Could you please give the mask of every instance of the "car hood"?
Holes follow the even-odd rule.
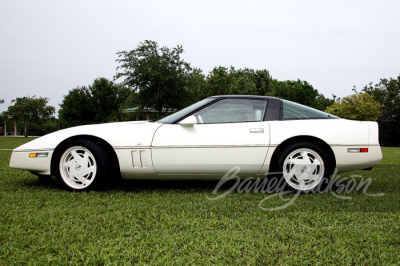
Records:
[[[135,147],[139,146],[144,147],[150,147],[152,139],[155,131],[164,124],[145,121],[136,121],[134,122],[122,122],[88,125],[73,127],[57,131],[31,141],[21,146],[17,147],[14,151],[31,150],[50,150],[54,149],[63,141],[71,137],[84,136],[90,136],[102,139],[115,148],[130,147]]]

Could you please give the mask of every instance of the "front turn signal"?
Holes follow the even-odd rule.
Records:
[[[39,158],[48,157],[48,153],[46,152],[44,153],[30,153],[29,156],[31,158]]]

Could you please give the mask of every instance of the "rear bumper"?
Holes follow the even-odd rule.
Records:
[[[338,173],[348,172],[350,171],[366,169],[371,168],[379,164],[383,158],[380,146],[377,145],[371,146],[362,145],[364,146],[357,146],[353,145],[351,146],[333,146],[332,149],[335,155],[336,161],[336,168],[338,169]],[[368,152],[358,153],[352,153],[348,152],[348,148],[368,148]]]

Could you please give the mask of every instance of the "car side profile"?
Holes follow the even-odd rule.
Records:
[[[380,163],[382,156],[378,138],[378,126],[377,122],[353,121],[339,118],[312,108],[292,102],[273,97],[245,95],[227,95],[209,97],[156,122],[146,121],[124,122],[79,126],[57,131],[29,142],[13,150],[10,161],[10,167],[27,170],[40,176],[56,176],[67,189],[77,191],[88,190],[99,184],[110,184],[120,178],[127,179],[219,179],[233,167],[240,167],[240,178],[266,176],[272,173],[279,173],[288,187],[296,191],[307,192],[318,186],[335,171],[339,173],[362,169],[370,169]]]

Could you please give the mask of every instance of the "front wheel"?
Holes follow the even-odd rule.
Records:
[[[323,149],[316,145],[311,143],[295,143],[285,148],[278,158],[277,169],[280,173],[286,185],[292,190],[298,192],[309,192],[313,190],[316,191],[328,182],[328,178],[333,173],[332,161],[328,154]]]
[[[83,139],[73,141],[60,150],[58,157],[58,174],[57,176],[62,183],[68,190],[79,191],[85,191],[104,183],[107,176],[111,174],[112,164],[110,159],[105,149],[99,144],[93,141]]]

